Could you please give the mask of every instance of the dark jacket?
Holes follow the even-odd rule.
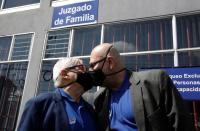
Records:
[[[169,77],[164,71],[158,70],[153,70],[149,71],[135,72],[130,73],[130,78],[129,80],[131,84],[130,87],[132,94],[134,107],[133,111],[134,111],[136,123],[139,131],[194,131],[194,127],[193,127],[191,118],[184,105],[184,103],[181,97],[173,83]],[[109,89],[105,89],[100,93],[99,93],[94,103],[98,121],[101,131],[109,130],[108,106],[109,96],[110,94]]]
[[[68,120],[67,114],[65,110],[62,98],[57,89],[55,92],[51,93],[47,93],[43,94],[31,99],[26,103],[24,111],[22,115],[21,120],[18,127],[18,131],[69,131]],[[84,102],[88,110],[94,113],[91,106],[88,103]]]

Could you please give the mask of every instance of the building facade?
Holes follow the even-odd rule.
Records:
[[[67,18],[63,21],[78,21],[91,20],[92,22],[88,23],[82,23],[67,25],[62,25],[63,20],[54,19],[55,9],[61,9],[62,5],[68,9],[68,5],[75,5],[82,2],[79,0],[18,0],[13,1],[9,0],[0,0],[0,92],[0,131],[15,130],[21,116],[25,103],[31,98],[43,92],[48,92],[54,90],[52,79],[52,67],[59,58],[66,57],[77,57],[82,59],[87,66],[89,59],[91,50],[98,44],[106,42],[112,43],[119,47],[120,54],[128,69],[133,70],[139,70],[143,68],[149,68],[200,67],[200,0],[166,0],[162,1],[158,0],[151,1],[147,0],[94,0],[96,9],[93,13],[95,14],[93,21],[93,16],[86,13],[76,19]],[[192,100],[185,100],[190,109],[190,112],[194,120],[194,126],[198,131],[200,124],[200,104],[198,99]],[[71,8],[71,10],[63,10],[63,14],[69,14],[70,11],[72,16],[83,9],[79,8]],[[98,88],[94,88],[87,93],[93,94]],[[84,8],[85,4],[79,6]],[[88,10],[93,7],[88,6]],[[87,2],[90,0],[83,0]]]

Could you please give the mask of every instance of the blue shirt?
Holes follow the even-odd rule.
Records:
[[[130,88],[129,89],[130,84],[128,74],[127,72],[126,75],[122,84],[119,88],[119,90],[115,91],[111,91],[111,96],[109,101],[110,103],[109,112],[109,116],[110,128],[114,131],[137,131],[137,127],[136,125],[135,118],[133,110],[133,99],[131,95]]]
[[[84,105],[84,102],[82,98],[80,99],[79,103],[75,102],[67,93],[65,93],[63,89],[59,89],[59,90],[64,101],[65,109],[65,110],[67,113],[69,121],[68,121],[69,123],[68,124],[71,129],[71,131],[88,131],[86,130],[95,131],[96,129],[96,125],[94,119],[93,119],[91,114]]]

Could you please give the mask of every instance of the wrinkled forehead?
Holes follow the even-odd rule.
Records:
[[[89,63],[93,63],[97,61],[102,58],[101,56],[97,55],[92,55],[91,54]]]
[[[90,59],[90,63],[92,63],[96,61],[105,57],[107,49],[101,48],[103,47],[97,47],[99,48],[95,48],[91,53]]]

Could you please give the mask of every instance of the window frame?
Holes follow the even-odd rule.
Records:
[[[9,122],[8,121],[13,117],[12,121],[12,129],[13,131],[15,127],[16,129],[16,125],[18,118],[16,116],[19,116],[18,110],[19,111],[22,100],[21,100],[23,96],[23,92],[27,75],[29,61],[17,61],[19,62],[14,62],[6,63],[8,62],[0,63],[0,69],[1,69],[2,65],[4,66],[4,65],[6,66],[5,77],[7,79],[12,81],[12,79],[14,79],[13,81],[15,86],[15,81],[16,82],[20,84],[24,84],[22,85],[24,86],[18,85],[16,84],[17,89],[16,87],[12,88],[12,90],[6,92],[10,94],[7,98],[6,100],[4,96],[3,102],[4,105],[6,101],[8,101],[8,103],[6,103],[9,106],[6,118],[4,119],[7,119],[3,122],[6,122],[1,124],[6,128],[6,129],[11,126],[8,126]],[[12,104],[17,104],[17,105],[14,115],[15,117],[14,117],[12,116],[11,107]],[[16,93],[19,93],[17,97],[18,97],[17,100],[9,96],[13,96],[12,93],[14,93],[15,89],[16,89]],[[24,79],[15,80],[16,77],[18,79],[21,74],[24,75]],[[20,70],[18,69],[22,67],[25,66],[26,69],[23,74],[23,70]],[[14,71],[12,71],[16,69],[14,68],[9,69],[10,67],[14,67],[17,66],[17,68],[16,68],[18,72]],[[5,86],[2,86],[2,89],[6,90],[4,89],[8,86],[5,83]],[[1,110],[5,109],[6,108],[2,107]],[[0,70],[0,74],[3,72]],[[13,103],[13,102],[17,102],[18,103]],[[18,68],[18,64],[20,67]],[[14,72],[14,76],[13,74]],[[23,81],[19,81],[21,80]],[[20,74],[19,72],[20,71]],[[20,90],[17,90],[18,89]]]
[[[7,58],[8,59],[4,61],[0,61],[0,63],[15,62],[25,61],[29,61],[30,57],[30,54],[32,54],[32,48],[34,41],[35,36],[35,32],[28,32],[24,33],[21,33],[17,34],[9,35],[0,36],[0,37],[4,37],[11,36],[12,38],[10,47],[9,54]],[[27,34],[32,34],[32,36],[30,44],[29,51],[27,59],[12,60],[12,55],[15,42],[14,43],[15,39],[15,36],[26,35]]]
[[[0,36],[0,38],[11,37],[11,39],[10,43],[11,41],[10,46],[7,58],[6,60],[2,60],[2,62],[0,59],[0,63],[6,61],[8,61],[11,50],[11,46],[13,42],[12,43],[13,39],[13,36],[11,35],[7,35],[3,36]]]
[[[91,25],[76,27],[72,28],[73,33],[72,36],[71,41],[72,39],[70,47],[70,52],[69,57],[73,57],[84,58],[90,57],[90,55],[73,55],[73,52],[72,47],[73,49],[75,42],[74,44],[75,39],[74,41],[75,37],[76,33],[75,35],[76,30],[84,29],[82,30],[87,29],[100,28],[101,29],[100,32],[99,44],[102,43],[101,39],[102,31],[102,25],[97,24],[95,25]]]
[[[71,36],[73,32],[72,31],[70,28],[58,28],[60,29],[55,29],[47,31],[46,30],[45,38],[44,42],[45,42],[43,49],[43,52],[42,59],[45,60],[53,59],[51,60],[61,58],[63,57],[55,57],[49,58],[45,58],[47,46],[49,44],[47,43],[48,41],[49,32],[57,31],[62,30],[69,30],[69,36],[68,40],[69,38],[68,48],[67,57],[69,57],[70,46],[72,41],[71,38],[72,40]]]
[[[87,1],[85,0],[52,0],[51,3],[52,8],[53,7],[64,6],[62,5],[73,4],[81,1],[82,2]]]
[[[30,4],[19,6],[12,7],[8,8],[4,8],[4,6],[5,0],[2,0],[2,3],[0,3],[0,14],[5,14],[17,12],[29,10],[40,8],[40,6],[41,0],[40,1],[39,3]]]

